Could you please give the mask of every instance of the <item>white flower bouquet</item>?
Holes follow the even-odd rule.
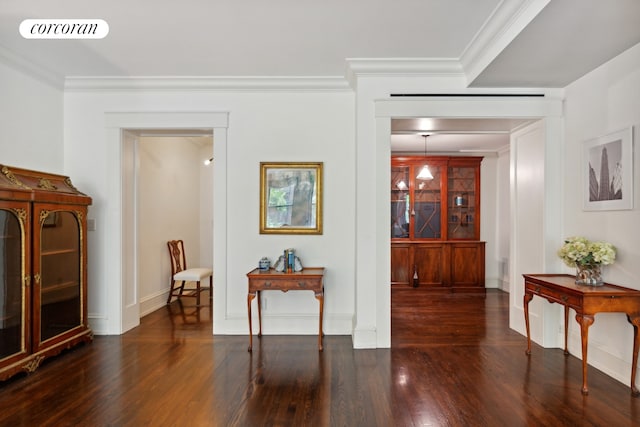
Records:
[[[592,242],[583,237],[572,237],[565,239],[564,245],[559,249],[557,254],[568,267],[584,267],[604,265],[609,265],[614,263],[616,256],[616,249],[612,244],[605,242]]]

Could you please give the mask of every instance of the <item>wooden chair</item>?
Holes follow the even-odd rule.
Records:
[[[171,275],[171,287],[167,301],[168,305],[174,296],[178,298],[185,297],[196,297],[196,306],[200,306],[200,295],[202,291],[209,290],[209,299],[211,302],[212,294],[212,270],[207,268],[187,268],[184,244],[182,240],[172,240],[167,243],[170,255],[172,272]],[[196,282],[196,288],[189,288],[185,289],[185,282]],[[201,281],[209,277],[209,287],[201,287]],[[179,286],[175,284],[181,282]],[[187,293],[183,293],[186,289]]]

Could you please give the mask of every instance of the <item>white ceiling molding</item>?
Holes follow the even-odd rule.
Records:
[[[55,73],[43,66],[35,63],[7,49],[0,45],[0,62],[20,72],[30,76],[41,82],[61,90],[64,88],[64,77]]]
[[[495,152],[498,156],[502,156],[508,154],[510,151],[510,144],[506,145]]]
[[[369,76],[463,76],[463,70],[460,61],[455,58],[347,58],[347,79],[352,87],[356,88],[356,82],[358,77]]]
[[[307,91],[311,92],[338,91],[352,91],[344,77],[254,77],[248,76],[246,77],[66,77],[64,85],[65,91],[112,91],[116,90],[137,91],[251,91]]]
[[[363,76],[407,76],[411,75],[436,76],[464,76],[468,83],[472,82],[484,69],[533,19],[551,0],[504,0],[498,6],[490,17],[466,48],[460,58],[347,58],[347,79],[351,86],[355,88],[357,78]]]
[[[526,0],[512,1],[504,0],[498,6],[494,12],[469,44],[459,59],[466,76],[468,85],[472,83],[478,76],[503,50],[540,12],[551,0]]]

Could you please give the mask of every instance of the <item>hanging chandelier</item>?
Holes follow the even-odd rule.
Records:
[[[425,163],[416,178],[422,180],[432,180],[433,176],[429,169],[428,165]],[[428,135],[426,133],[424,136],[423,134],[424,140],[424,155],[426,158],[427,152],[427,139]]]

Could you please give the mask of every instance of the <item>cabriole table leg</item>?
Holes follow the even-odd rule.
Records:
[[[247,300],[248,310],[249,332],[249,344],[248,351],[252,351],[252,320],[251,305],[252,301],[256,296],[255,294],[249,293],[248,296]]]
[[[582,354],[583,385],[581,390],[583,395],[588,395],[587,376],[587,363],[588,333],[588,329],[594,322],[594,316],[590,315],[576,314],[576,319],[580,326],[581,330]]]
[[[525,293],[523,300],[524,312],[525,318],[525,322],[527,337],[527,347],[526,354],[529,355],[531,354],[531,339],[530,335],[529,312],[529,302],[533,299],[533,294]]]

